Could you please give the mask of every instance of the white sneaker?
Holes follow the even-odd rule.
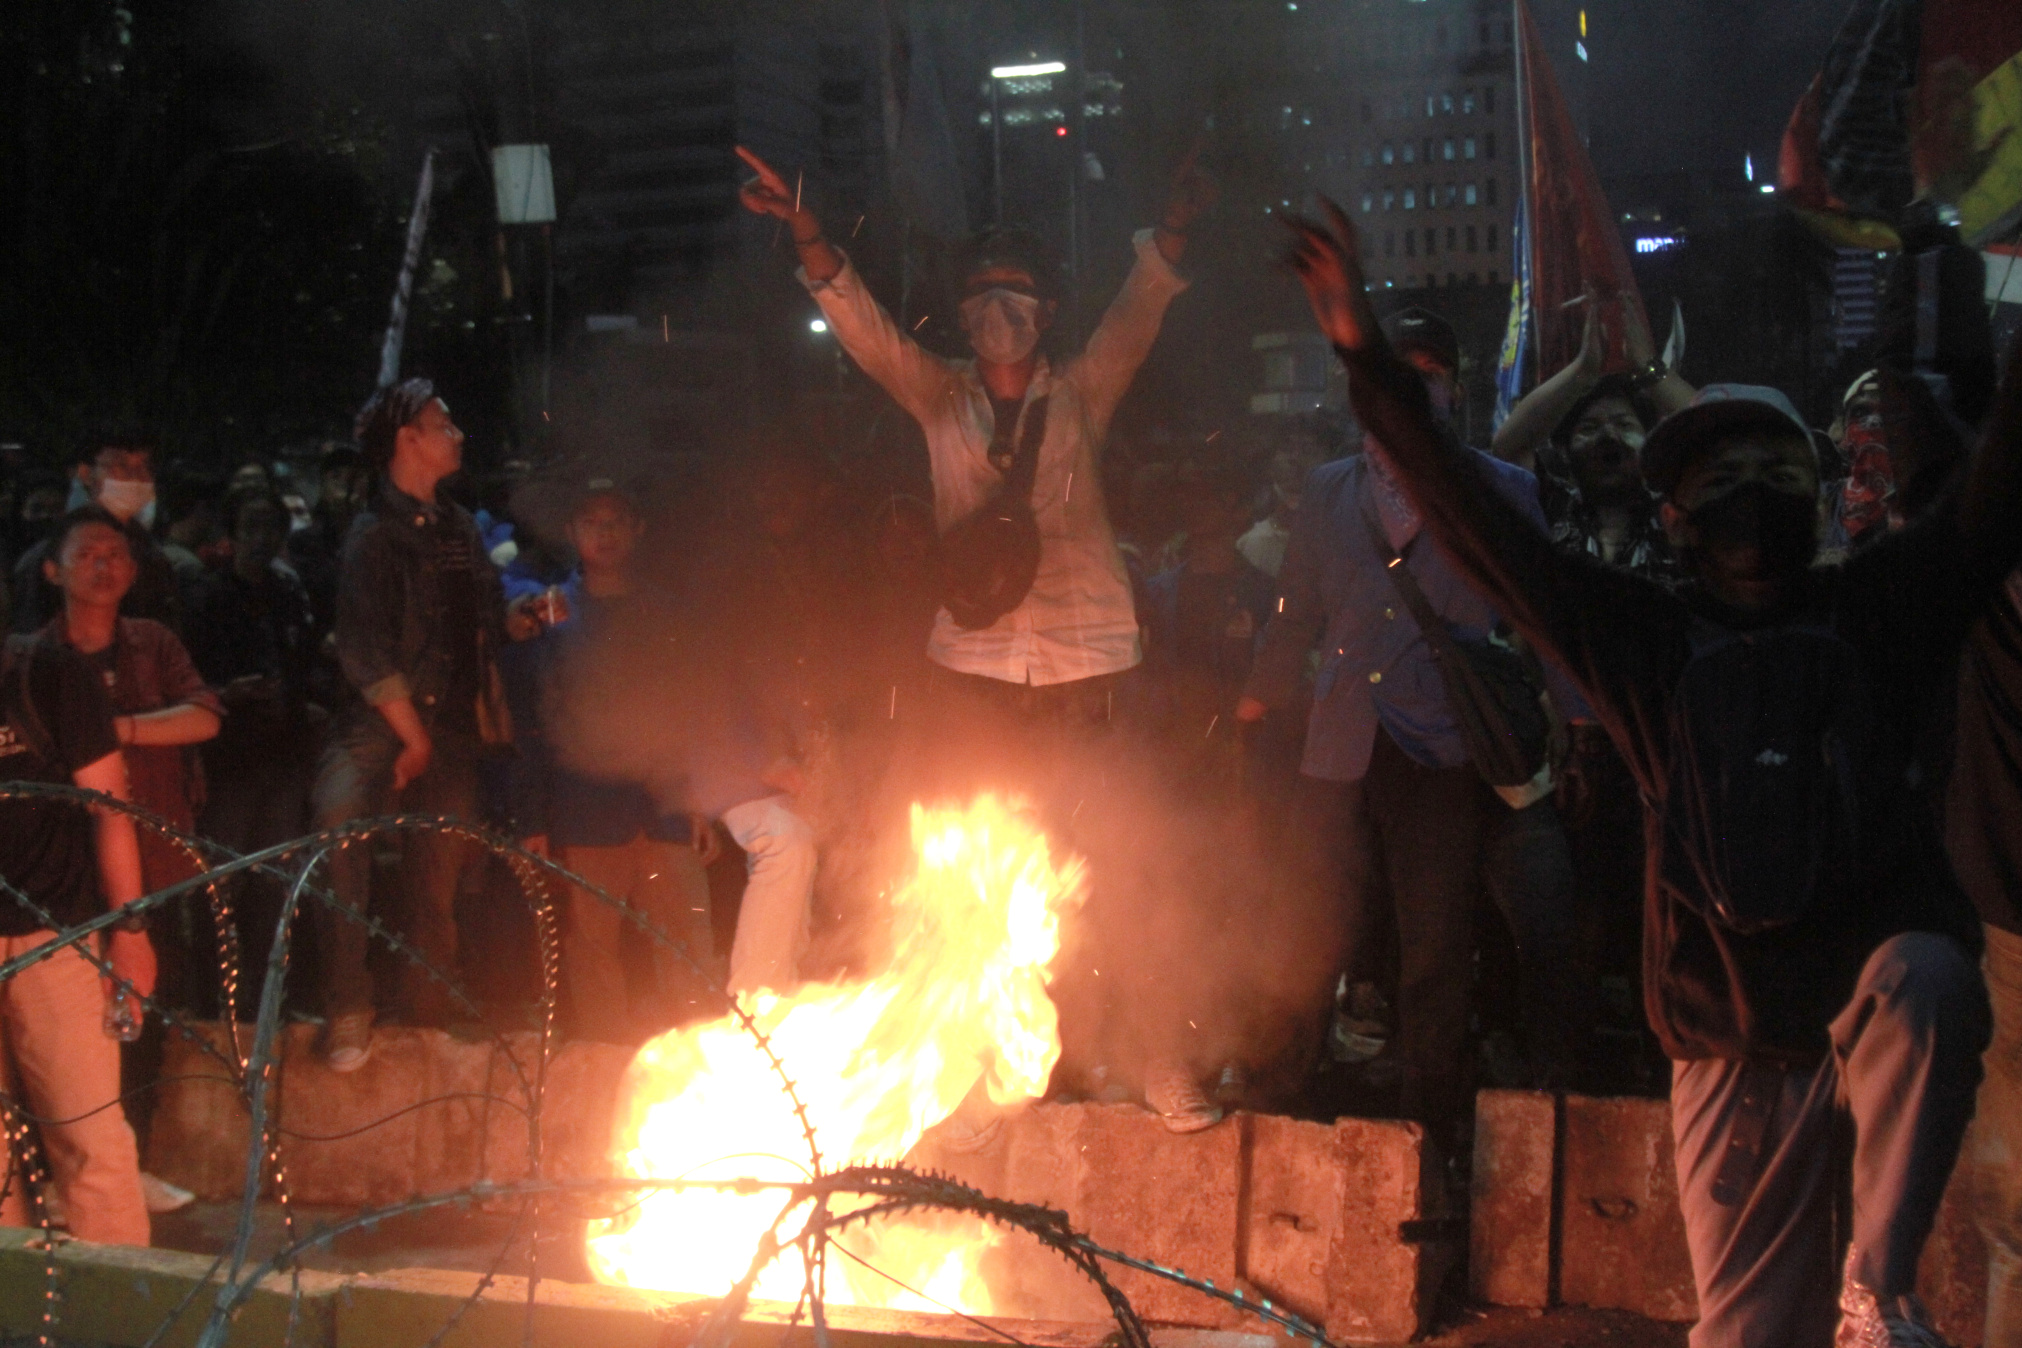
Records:
[[[163,1214],[178,1211],[192,1204],[195,1197],[193,1193],[165,1181],[151,1173],[142,1171],[140,1177],[146,1208],[150,1214]]]
[[[1839,1302],[1841,1315],[1834,1341],[1835,1348],[1954,1348],[1936,1330],[1919,1298],[1912,1294],[1883,1300],[1852,1277],[1854,1251],[1849,1251]]]
[[[1148,1075],[1145,1090],[1145,1099],[1148,1106],[1161,1117],[1167,1129],[1175,1134],[1188,1134],[1204,1130],[1220,1122],[1223,1116],[1223,1108],[1208,1099],[1190,1071],[1180,1064],[1166,1063],[1155,1066]]]

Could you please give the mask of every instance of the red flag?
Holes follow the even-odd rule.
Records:
[[[1625,315],[1647,328],[1647,320],[1615,219],[1565,105],[1526,1],[1517,0],[1524,125],[1528,138],[1533,307],[1538,326],[1538,378],[1549,377],[1578,354],[1585,317],[1583,307],[1566,305],[1591,288],[1600,301],[1608,354],[1605,369],[1615,371],[1629,368]]]

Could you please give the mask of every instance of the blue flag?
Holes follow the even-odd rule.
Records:
[[[1499,429],[1523,394],[1526,356],[1530,347],[1532,324],[1532,279],[1528,239],[1530,229],[1528,191],[1520,190],[1511,236],[1513,252],[1511,305],[1497,373],[1497,395],[1492,424]]]

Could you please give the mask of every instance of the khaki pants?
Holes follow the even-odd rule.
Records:
[[[748,995],[764,989],[785,993],[799,981],[799,964],[808,949],[813,889],[817,870],[817,846],[812,828],[794,812],[789,797],[777,795],[737,805],[723,812],[721,821],[747,855],[747,881],[730,958],[729,991]]]
[[[121,1106],[119,1043],[104,1033],[105,998],[97,969],[73,947],[37,963],[0,986],[0,1083],[19,1106],[42,1121],[38,1126],[56,1190],[67,1209],[71,1233],[86,1241],[144,1246],[150,1243],[149,1219],[142,1194],[135,1137]],[[9,1157],[5,1199],[0,1201],[0,1226],[30,1226],[30,1207]],[[0,939],[0,962],[11,960],[55,939],[49,930]]]
[[[656,1034],[676,1023],[716,1013],[718,1000],[691,964],[640,931],[614,907],[593,895],[571,887],[563,964],[575,1035],[605,1042],[632,1043],[644,1034]],[[684,945],[697,963],[717,973],[707,874],[692,845],[651,840],[642,836],[618,847],[569,847],[555,849],[557,862],[644,914],[669,938]],[[650,942],[656,987],[653,1001],[635,1009],[631,1003],[622,951],[627,942]]]

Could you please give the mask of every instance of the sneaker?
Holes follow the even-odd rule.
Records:
[[[988,1148],[1003,1133],[1004,1109],[992,1101],[980,1081],[960,1103],[955,1110],[935,1127],[934,1134],[944,1151],[958,1155],[971,1155]]]
[[[362,1067],[371,1055],[373,1014],[368,1011],[347,1013],[332,1017],[324,1029],[324,1058],[329,1068],[336,1073],[350,1073]]]
[[[1883,1300],[1852,1277],[1854,1253],[1850,1250],[1839,1301],[1841,1315],[1835,1337],[1835,1348],[1954,1348],[1933,1326],[1921,1301],[1913,1294]]]
[[[1145,1096],[1146,1104],[1160,1116],[1168,1130],[1176,1134],[1191,1134],[1213,1126],[1223,1119],[1223,1109],[1208,1099],[1191,1073],[1183,1066],[1169,1063],[1155,1066],[1147,1078]]]
[[[140,1176],[142,1190],[147,1211],[151,1214],[165,1214],[181,1210],[194,1202],[194,1194],[170,1183],[144,1170]]]

